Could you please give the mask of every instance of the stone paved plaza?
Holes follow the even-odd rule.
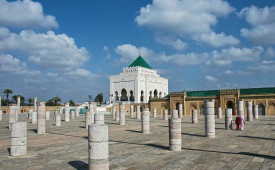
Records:
[[[126,117],[126,125],[122,126],[111,118],[111,115],[105,115],[105,123],[109,125],[109,149],[110,169],[216,169],[275,169],[275,117],[262,117],[252,122],[246,122],[244,131],[228,130],[224,130],[224,119],[216,119],[216,137],[211,139],[204,137],[204,117],[199,115],[198,124],[191,124],[191,116],[184,116],[182,119],[182,151],[178,152],[172,152],[168,150],[169,143],[168,130],[168,122],[163,120],[161,115],[156,118],[150,117],[150,134],[141,134],[141,122],[134,118]],[[8,115],[3,115],[3,119],[0,123],[0,169],[60,169],[88,169],[88,131],[85,127],[85,116],[83,115],[69,122],[62,121],[60,128],[55,126],[54,117],[52,114],[50,120],[46,122],[46,134],[36,134],[36,125],[31,124],[31,120],[27,120],[24,115],[19,115],[19,121],[28,121],[28,153],[26,156],[14,157],[9,156],[10,138],[10,130],[7,128],[8,124]]]

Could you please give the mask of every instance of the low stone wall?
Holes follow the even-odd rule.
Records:
[[[21,106],[20,109],[20,113],[26,113],[30,111],[28,110],[32,109],[34,112],[34,106]],[[62,106],[46,106],[45,109],[45,111],[60,110],[60,107]],[[9,112],[9,106],[3,106],[1,107],[3,114],[9,114],[10,110]]]

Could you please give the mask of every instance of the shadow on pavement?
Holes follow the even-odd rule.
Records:
[[[274,141],[275,139],[271,138],[260,137],[248,136],[238,136],[236,137],[241,137],[248,138],[257,139],[270,140]]]
[[[71,161],[67,163],[72,166],[74,168],[78,170],[87,170],[88,168],[88,164],[83,161]]]

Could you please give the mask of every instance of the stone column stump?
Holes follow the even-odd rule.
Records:
[[[169,150],[172,151],[181,151],[181,142],[182,144],[181,137],[181,118],[178,118],[178,111],[176,110],[172,110],[173,114],[172,117],[169,120]],[[175,115],[174,114],[176,114],[177,112],[177,116]],[[173,117],[173,115],[174,115],[176,117]]]
[[[141,119],[140,110],[140,105],[137,105],[136,108],[136,118],[140,120]]]
[[[192,124],[197,124],[198,123],[197,114],[197,110],[192,110]]]
[[[109,170],[109,155],[108,136],[108,127],[107,125],[97,124],[91,124],[93,125],[89,125],[88,134],[88,150],[89,156],[88,160],[89,164],[89,170]]]
[[[178,109],[179,118],[182,118],[183,116],[182,104],[179,104],[179,111]]]
[[[32,124],[37,124],[37,112],[32,112]]]
[[[253,115],[254,119],[258,119],[258,105],[254,105],[253,108]]]
[[[32,115],[33,111],[31,108],[29,111],[29,115],[28,119],[32,119]]]
[[[133,118],[134,116],[134,105],[130,105],[130,117]]]
[[[87,111],[85,115],[85,123],[86,129],[88,129],[88,125],[91,125],[93,123],[94,119],[93,120],[94,114],[93,116],[92,111]]]
[[[50,120],[50,112],[48,111],[46,111],[46,120]]]
[[[17,118],[16,114],[17,116],[17,110],[18,106],[9,106],[10,111],[9,118],[9,130],[11,126],[11,123],[18,121],[17,120],[16,116]]]
[[[220,107],[218,107],[217,112],[217,118],[221,119],[222,117],[222,108]]]
[[[142,133],[145,134],[149,134],[150,132],[150,115],[149,108],[144,108],[142,114]]]
[[[164,120],[168,120],[168,109],[165,109],[163,114],[163,118]]]
[[[10,155],[13,156],[22,156],[27,154],[27,122],[15,122],[11,123],[11,138]]]
[[[95,120],[95,124],[105,125],[104,124],[104,114],[96,114],[94,115],[95,119],[93,120]]]
[[[232,114],[232,108],[227,108],[225,111],[225,129],[231,129],[232,130],[233,129]]]
[[[157,109],[155,107],[153,110],[153,117],[157,117]]]
[[[115,121],[116,117],[116,107],[114,106],[112,110],[112,117]]]
[[[70,120],[70,112],[69,103],[65,103],[65,122],[69,122]]]
[[[61,115],[59,114],[55,114],[55,126],[61,126]]]
[[[75,119],[75,111],[71,111],[71,119]]]
[[[214,107],[214,100],[210,100],[208,101],[204,101],[204,107],[205,123],[205,136],[209,138],[214,138],[215,136],[215,124]]]
[[[119,111],[116,111],[116,116],[115,114],[116,118],[115,116],[115,121],[119,121]]]
[[[119,106],[119,112],[120,110],[119,117],[119,124],[121,125],[125,125],[125,107],[124,103],[121,103]]]
[[[250,100],[251,101],[247,101],[247,121],[253,121],[253,117],[252,108],[252,101]]]
[[[40,134],[45,134],[46,127],[44,126],[46,125],[45,121],[46,117],[45,108],[45,102],[39,102],[38,108],[37,123],[37,133]]]
[[[244,116],[244,111],[243,100],[241,99],[237,101],[237,110],[239,117],[240,115]]]

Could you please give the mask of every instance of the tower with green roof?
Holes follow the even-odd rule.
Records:
[[[144,59],[140,54],[128,67],[123,68],[123,72],[118,75],[110,76],[110,101],[114,103],[120,101],[125,101],[137,103],[147,103],[150,97],[153,98],[165,97],[168,93],[168,79],[161,77],[157,73],[157,71],[152,68]]]

